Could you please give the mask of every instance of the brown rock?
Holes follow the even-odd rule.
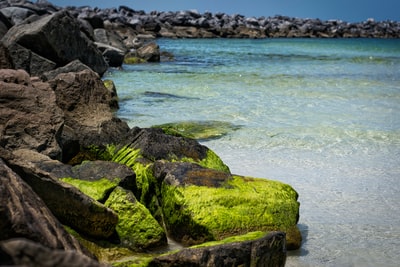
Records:
[[[65,231],[62,225],[54,216],[45,204],[29,186],[12,170],[0,158],[0,218],[0,240],[4,240],[19,237],[24,237],[36,242],[38,242],[47,247],[68,250],[75,250],[82,253],[85,251],[77,241]]]
[[[54,92],[47,83],[39,82],[31,82],[29,76],[25,71],[18,70],[0,69],[0,145],[8,149],[25,148],[35,150],[53,158],[61,158],[61,149],[58,143],[60,139],[63,122],[63,114],[56,104]]]

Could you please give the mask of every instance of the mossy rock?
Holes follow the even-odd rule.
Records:
[[[166,234],[164,230],[154,218],[146,207],[138,201],[136,199],[132,192],[124,189],[120,187],[116,187],[105,203],[105,206],[115,211],[118,215],[119,219],[116,230],[123,246],[127,247],[134,250],[140,250],[162,246],[167,244]]]
[[[228,122],[218,121],[182,121],[180,122],[175,122],[158,125],[152,126],[155,128],[159,128],[163,129],[166,134],[178,136],[182,136],[199,140],[206,140],[219,138],[228,134],[240,128],[241,127]]]
[[[217,188],[191,185],[181,186],[171,185],[164,182],[161,189],[162,205],[166,225],[173,236],[177,236],[181,241],[190,244],[194,244],[212,240],[220,240],[227,237],[254,231],[296,231],[299,214],[298,194],[293,188],[286,184],[269,180],[238,176],[234,176],[225,185]],[[299,240],[287,240],[292,248],[300,246],[301,235]]]
[[[95,181],[89,181],[68,177],[62,178],[60,180],[76,187],[82,192],[87,195],[100,202],[104,202],[112,190],[118,186],[120,179],[116,178],[112,180],[105,178]]]
[[[134,56],[125,56],[123,63],[126,64],[137,64],[146,63],[147,61],[145,59]]]

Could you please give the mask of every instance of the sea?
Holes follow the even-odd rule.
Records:
[[[400,266],[400,39],[286,39],[156,39],[160,49],[174,55],[174,60],[146,64],[124,65],[122,69],[109,71],[104,78],[113,80],[117,88],[120,106],[116,114],[131,126],[147,127],[171,122],[194,121],[216,121],[230,123],[236,127],[220,138],[199,141],[216,152],[229,167],[232,173],[275,180],[290,184],[299,194],[300,210],[299,227],[303,237],[302,247],[298,250],[289,252],[285,266]]]

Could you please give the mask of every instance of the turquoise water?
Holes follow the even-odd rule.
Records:
[[[146,127],[169,122],[191,120],[213,120],[229,122],[242,127],[219,139],[201,142],[217,153],[234,173],[278,180],[290,184],[299,192],[301,205],[299,226],[305,239],[300,251],[290,252],[286,266],[398,266],[400,255],[397,251],[400,243],[400,40],[350,39],[294,39],[232,40],[219,39],[177,40],[161,39],[157,41],[162,49],[175,54],[175,61],[156,64],[124,66],[123,70],[109,72],[106,77],[113,79],[117,87],[121,107],[117,114],[121,118],[127,120],[130,126]]]

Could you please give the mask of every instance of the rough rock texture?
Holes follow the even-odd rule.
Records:
[[[19,237],[23,237],[42,244],[47,247],[68,250],[75,250],[81,253],[87,253],[77,241],[66,232],[60,222],[54,216],[45,204],[29,186],[12,170],[0,158],[0,215],[1,219],[0,226],[0,240],[4,240]]]
[[[12,58],[11,58],[8,50],[0,41],[0,69],[14,69],[14,66],[12,62]],[[1,34],[0,36],[1,38]]]
[[[93,145],[100,146],[118,143],[123,139],[129,130],[129,128],[127,124],[114,116],[112,112],[113,100],[112,92],[107,89],[98,75],[90,70],[86,70],[76,73],[62,73],[49,82],[56,95],[57,105],[64,111],[65,117],[65,125],[62,137],[62,146],[70,149],[65,151],[64,160],[66,161],[75,155],[79,150],[81,146],[85,147]]]
[[[154,42],[151,42],[139,48],[136,52],[139,58],[141,58],[148,62],[159,62],[160,60],[160,49],[158,45]]]
[[[66,11],[61,11],[39,19],[33,22],[28,25],[23,23],[16,25],[10,29],[2,39],[3,43],[8,47],[18,44],[23,47],[30,50],[40,56],[55,62],[57,67],[63,66],[74,60],[78,59],[96,72],[101,75],[107,70],[108,66],[99,50],[95,46],[80,30],[80,25],[78,21]],[[12,54],[13,60],[18,60],[18,54]]]
[[[0,265],[5,266],[29,266],[52,267],[68,267],[72,266],[93,267],[106,267],[106,264],[102,264],[87,256],[73,251],[67,251],[59,249],[52,249],[45,246],[41,243],[34,242],[26,239],[18,238],[0,242]]]
[[[117,215],[112,211],[103,206],[102,204],[85,195],[74,187],[59,181],[49,173],[41,170],[33,164],[16,155],[6,151],[1,151],[8,165],[21,177],[29,184],[39,197],[43,200],[54,215],[63,223],[70,226],[80,232],[89,236],[101,238],[108,238],[114,232],[118,219]]]
[[[6,149],[26,148],[38,151],[53,158],[61,159],[61,149],[59,145],[63,123],[63,114],[60,108],[56,104],[56,98],[54,92],[48,84],[38,81],[31,82],[29,75],[24,70],[18,70],[0,69],[0,145]]]
[[[172,254],[157,257],[150,262],[148,266],[151,267],[181,267],[191,266],[195,267],[208,266],[226,266],[271,267],[281,267],[285,266],[286,258],[285,234],[281,232],[272,232],[259,239],[242,242],[237,242],[207,247],[197,248],[188,248]]]
[[[75,61],[72,61],[66,65],[49,71],[43,72],[41,73],[40,78],[44,81],[46,81],[54,79],[58,74],[72,72],[79,72],[85,70],[90,70],[90,68],[86,65],[82,63],[82,62],[78,60],[73,60]]]

